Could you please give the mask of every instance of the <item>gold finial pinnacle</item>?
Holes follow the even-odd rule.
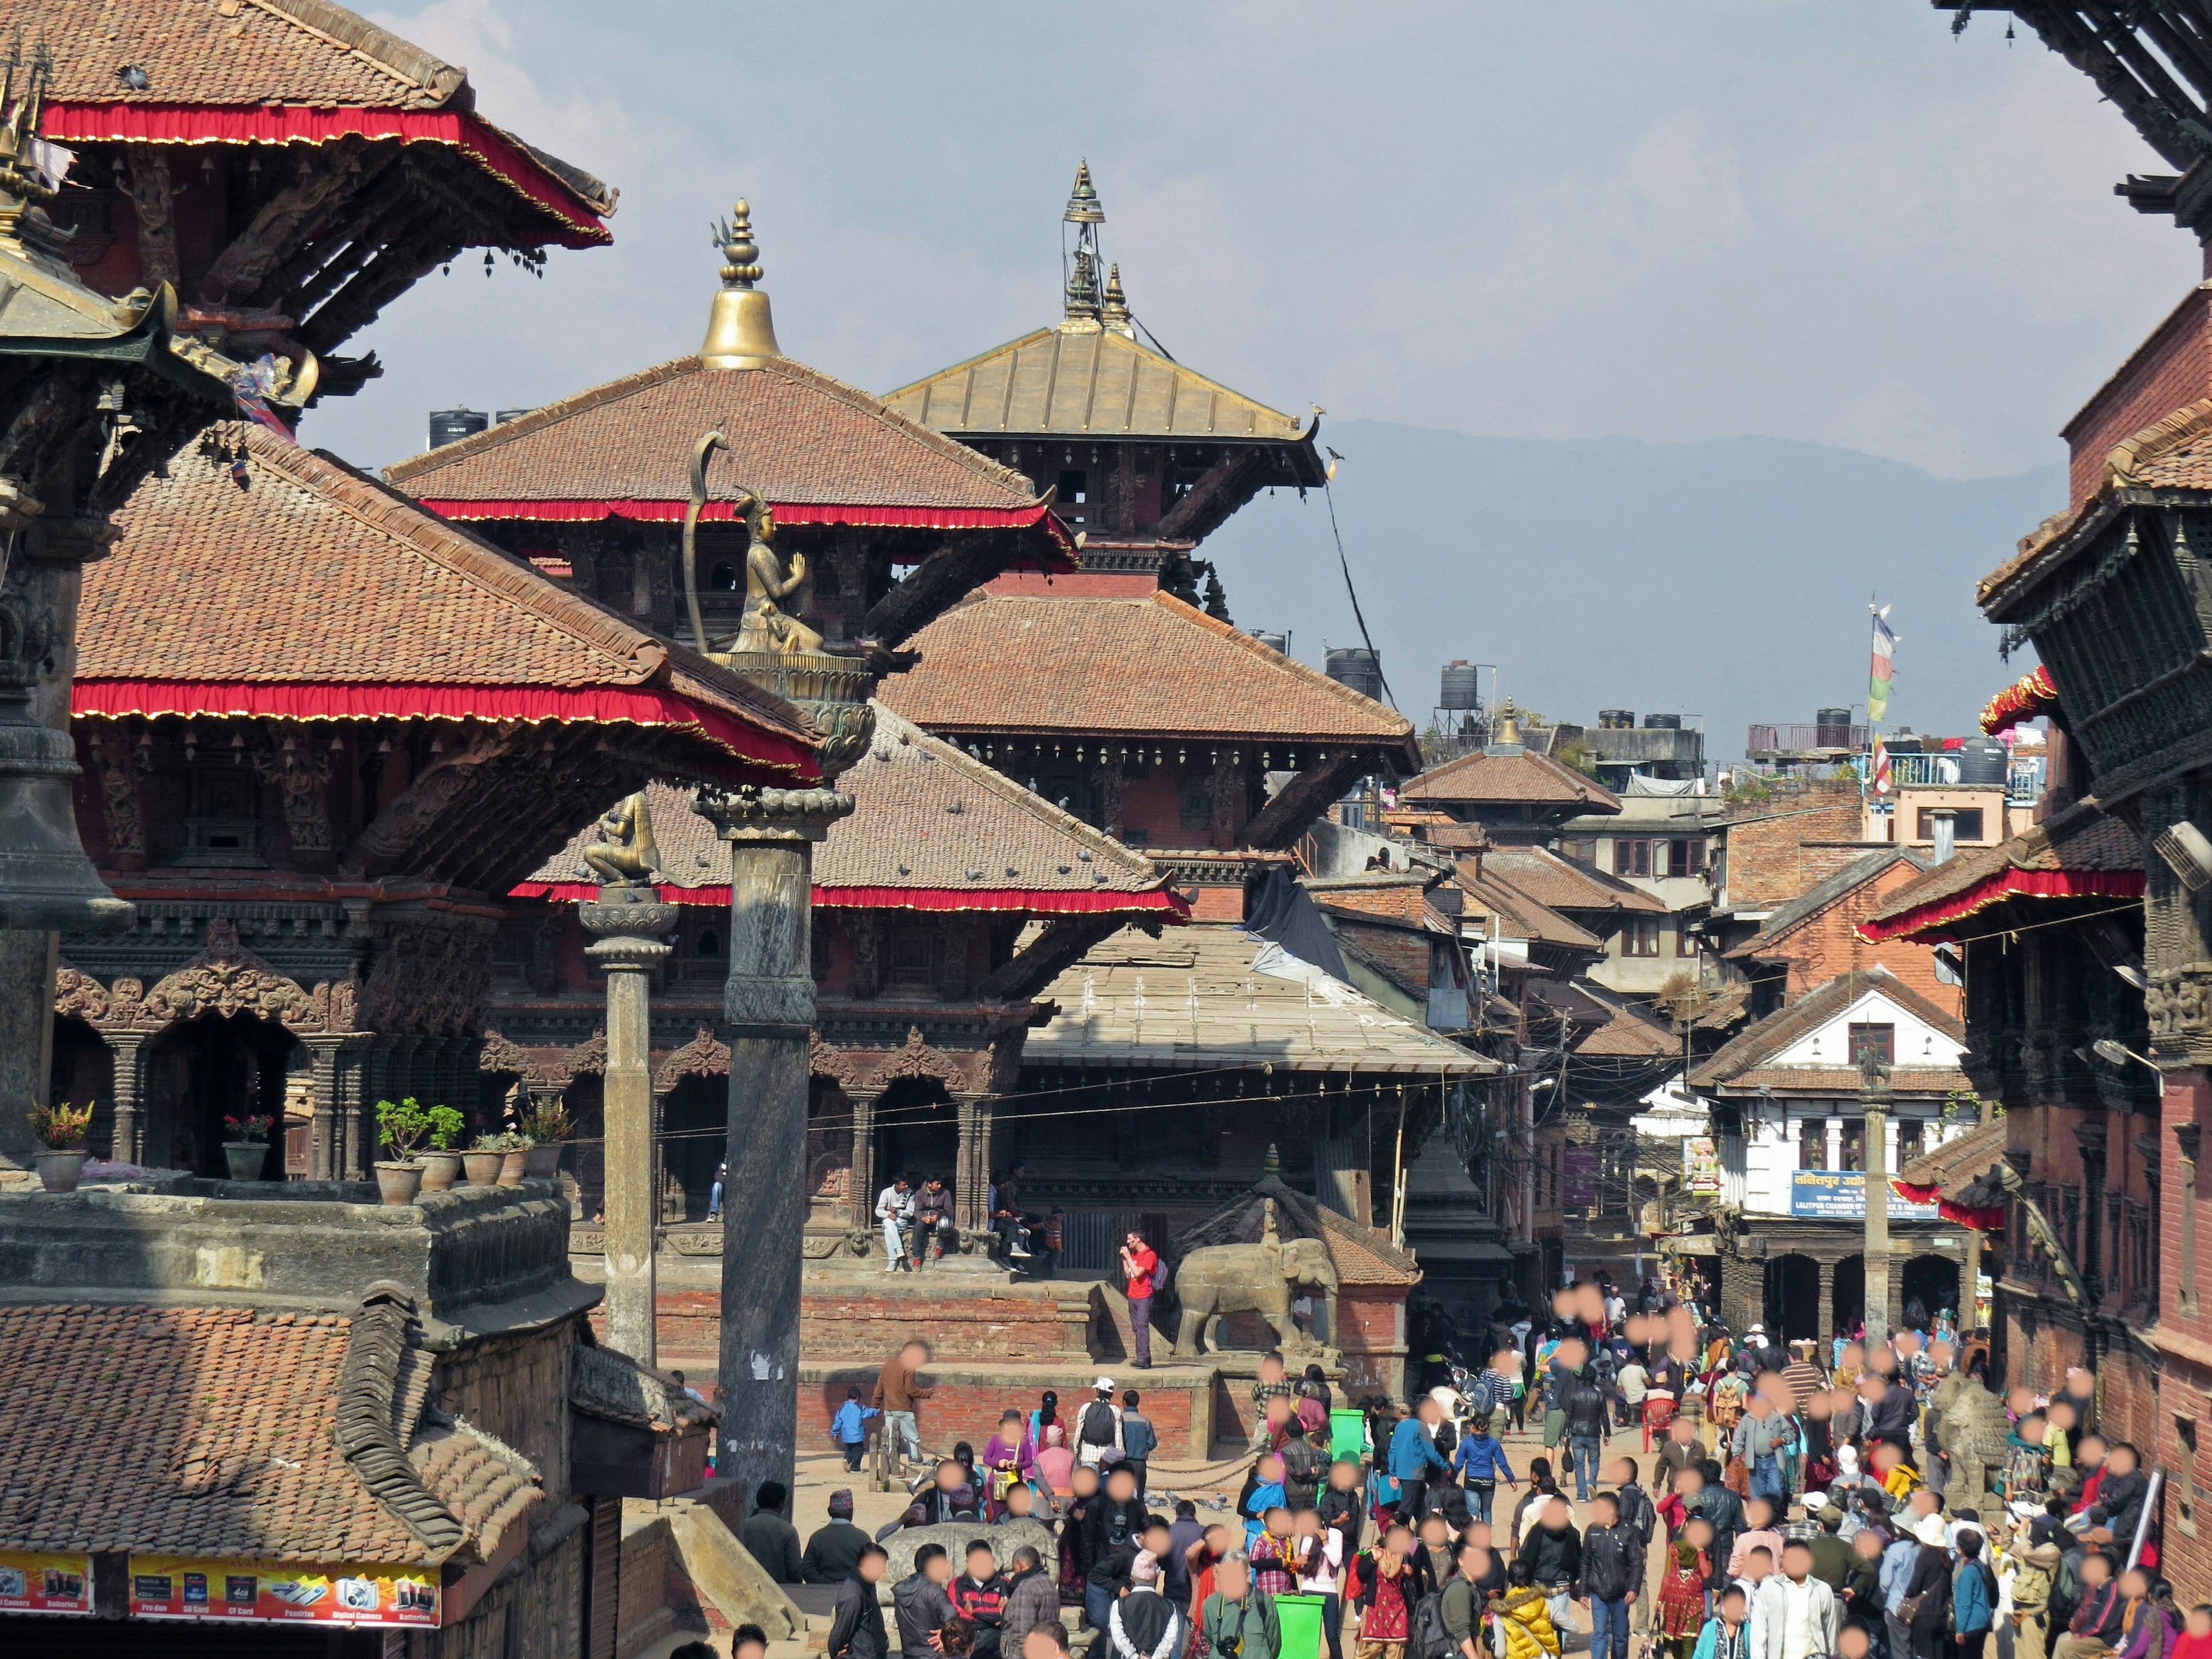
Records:
[[[1518,732],[1516,710],[1513,699],[1509,696],[1503,700],[1499,710],[1498,722],[1492,740],[1497,745],[1519,744],[1522,740]]]
[[[714,239],[723,255],[725,262],[720,273],[724,287],[747,290],[760,280],[763,271],[758,263],[759,251],[750,227],[749,202],[741,198],[735,203],[731,218],[714,226]]]
[[[1079,161],[1078,173],[1064,215],[1065,222],[1080,224],[1095,224],[1103,222],[1105,216],[1088,169],[1087,159]]]
[[[700,355],[708,367],[717,368],[757,368],[781,356],[775,336],[768,295],[755,289],[763,275],[758,247],[750,222],[749,201],[739,198],[729,219],[713,225],[713,239],[725,259],[720,272],[722,286],[714,301],[707,337]]]
[[[1134,331],[1119,271],[1118,264],[1109,265],[1109,272],[1101,310],[1102,321],[1105,329],[1134,338]]]

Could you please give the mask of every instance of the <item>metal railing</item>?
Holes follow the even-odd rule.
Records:
[[[1867,744],[1869,728],[1863,725],[1832,725],[1808,722],[1788,724],[1753,724],[1747,728],[1747,752],[1774,751],[1782,752],[1863,750]]]

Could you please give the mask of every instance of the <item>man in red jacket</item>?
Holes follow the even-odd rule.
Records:
[[[1139,1370],[1152,1368],[1150,1317],[1159,1262],[1157,1253],[1149,1247],[1140,1232],[1133,1231],[1127,1235],[1121,1255],[1127,1286],[1126,1291],[1134,1340],[1134,1364]]]

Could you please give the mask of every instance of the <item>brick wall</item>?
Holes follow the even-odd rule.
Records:
[[[992,1296],[985,1286],[942,1296],[900,1296],[858,1287],[809,1285],[801,1293],[801,1351],[809,1360],[877,1363],[912,1337],[924,1337],[940,1359],[1048,1364],[1088,1362],[1088,1300],[1040,1296]],[[658,1345],[662,1357],[675,1363],[709,1359],[719,1352],[720,1291],[663,1285],[658,1294]],[[592,1314],[593,1330],[605,1336],[604,1308]]]
[[[922,1371],[921,1381],[936,1390],[917,1411],[923,1444],[933,1453],[963,1439],[980,1453],[1006,1410],[1032,1411],[1047,1388],[1059,1394],[1060,1419],[1072,1425],[1091,1395],[1090,1384],[1099,1371],[1092,1365],[1023,1374],[989,1368],[933,1365]],[[1138,1373],[1123,1369],[1116,1372],[1117,1390],[1134,1387],[1159,1438],[1163,1460],[1203,1460],[1216,1427],[1212,1372]],[[802,1364],[799,1436],[802,1447],[827,1444],[827,1425],[849,1388],[859,1387],[864,1402],[872,1395],[878,1366]]]
[[[1961,988],[1936,978],[1933,947],[1896,939],[1872,946],[1859,937],[1855,929],[1895,890],[1918,878],[1921,872],[1901,859],[1759,951],[1761,960],[1782,960],[1790,963],[1785,994],[1792,1000],[1848,972],[1883,966],[1906,985],[1954,1016],[1963,1013]]]
[[[410,1635],[406,1651],[415,1659],[508,1659],[524,1654],[533,1659],[582,1659],[586,1528],[580,1525],[541,1552],[526,1553],[483,1597],[461,1622],[438,1632]],[[542,1504],[528,1518],[534,1533],[548,1532],[552,1517]]]
[[[1368,925],[1339,917],[1334,920],[1335,929],[1362,950],[1411,984],[1425,987],[1430,982],[1431,935],[1400,927]]]
[[[568,1381],[570,1351],[575,1339],[574,1325],[566,1321],[537,1332],[470,1345],[441,1361],[435,1376],[445,1408],[517,1449],[541,1472],[551,1505],[565,1503],[568,1492]],[[549,1510],[541,1505],[532,1522],[541,1525]]]
[[[1847,787],[1822,785],[1799,792],[1788,792],[1746,810],[1745,817],[1730,823],[1726,832],[1726,885],[1729,902],[1738,909],[1768,909],[1787,903],[1844,866],[1867,849],[1849,846],[1863,834],[1863,810],[1856,784]]]
[[[2203,286],[2194,288],[2062,430],[2069,446],[2069,504],[2079,506],[2100,484],[2109,451],[2118,442],[2212,392],[2212,291]]]

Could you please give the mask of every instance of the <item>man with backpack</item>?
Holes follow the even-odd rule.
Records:
[[[1436,1595],[1421,1599],[1414,1611],[1406,1659],[1488,1659],[1481,1626],[1486,1602],[1480,1586],[1491,1570],[1490,1550],[1468,1540],[1459,1547],[1457,1571]],[[1442,1652],[1437,1651],[1439,1626],[1444,1645]]]
[[[1094,1384],[1095,1399],[1084,1407],[1078,1424],[1077,1452],[1079,1464],[1096,1469],[1101,1467],[1107,1451],[1123,1451],[1121,1413],[1113,1400],[1115,1383],[1110,1376],[1100,1376]]]
[[[1953,1630],[1959,1650],[1970,1659],[1978,1659],[1995,1622],[1999,1588],[1993,1571],[1982,1558],[1985,1539],[1978,1530],[1961,1528],[1954,1547],[1961,1560],[1954,1577],[1952,1590]]]
[[[1140,1395],[1133,1389],[1123,1393],[1121,1419],[1122,1466],[1130,1469],[1135,1476],[1137,1494],[1140,1499],[1146,1495],[1147,1476],[1146,1467],[1151,1453],[1158,1448],[1158,1437],[1153,1426],[1139,1409]]]
[[[1628,1659],[1630,1610],[1638,1597],[1646,1566],[1644,1542],[1634,1528],[1620,1521],[1618,1500],[1613,1494],[1601,1492],[1590,1500],[1591,1522],[1582,1539],[1580,1566],[1581,1587],[1589,1600],[1593,1623],[1589,1652],[1592,1659]]]

